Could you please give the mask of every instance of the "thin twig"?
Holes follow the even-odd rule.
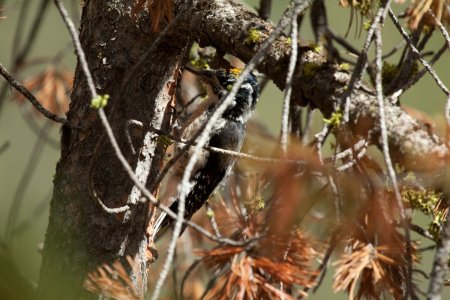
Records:
[[[434,244],[432,245],[431,245],[420,248],[417,249],[418,252],[424,252],[436,249],[436,245]],[[429,279],[429,276],[428,277]]]
[[[326,138],[330,132],[331,128],[330,124],[325,123],[322,131],[315,135],[315,139],[316,151],[320,164],[324,167],[324,161],[322,155],[322,148]],[[336,217],[339,222],[340,219],[340,201],[341,203],[339,191],[335,183],[333,176],[330,171],[325,171],[327,179],[332,191],[334,198],[335,209],[336,213]],[[334,165],[336,161],[336,155],[333,158]]]
[[[428,10],[428,12],[435,20],[436,24],[443,35],[447,43],[449,50],[450,48],[450,36],[448,32],[445,28],[440,21],[440,20],[437,19],[432,10]]]
[[[312,5],[310,12],[310,20],[314,35],[315,41],[317,43],[324,43],[327,54],[328,61],[336,61],[341,64],[341,58],[339,53],[336,49],[333,44],[333,40],[331,36],[328,32],[329,27],[326,8],[324,0],[315,0]]]
[[[272,0],[260,0],[260,5],[258,11],[258,15],[264,20],[268,20],[270,17],[272,5]]]
[[[337,160],[351,160],[344,164],[336,167],[337,172],[342,172],[354,166],[365,154],[367,149],[368,143],[366,140],[362,139],[349,148],[332,156],[323,158],[323,162],[326,163],[334,162]],[[203,149],[209,151],[226,155],[242,159],[252,160],[253,161],[271,164],[278,164],[280,163],[285,164],[306,165],[309,163],[304,160],[299,160],[284,158],[263,157],[241,152],[238,152],[221,148],[208,146],[204,146]],[[125,125],[126,137],[133,155],[136,153],[132,143],[129,131],[131,125],[138,126],[147,130],[149,130],[155,133],[169,138],[173,141],[190,146],[196,145],[196,143],[175,137],[160,130],[146,126],[142,122],[135,120],[128,120]],[[160,179],[156,181],[159,184],[167,172],[160,172],[164,175]],[[354,156],[354,152],[358,152],[355,158]],[[123,212],[123,210],[115,210],[118,212]],[[170,165],[166,170],[170,169]],[[177,159],[173,160],[177,162]]]
[[[312,117],[313,112],[310,106],[309,108],[309,105],[306,111],[306,115],[303,133],[302,140],[302,145],[306,145],[309,135],[310,130],[311,132],[313,118]]]
[[[316,292],[317,290],[320,286],[326,273],[326,268],[328,264],[329,259],[331,258],[331,254],[332,254],[337,243],[336,239],[337,235],[337,231],[335,231],[331,236],[329,245],[323,259],[321,263],[314,274],[309,278],[309,281],[312,282],[316,280],[319,275],[320,275],[319,281],[317,283],[314,287],[313,292]],[[307,293],[311,287],[309,286],[305,286],[303,290],[303,292]],[[302,296],[300,295],[299,299],[302,299]]]
[[[396,94],[396,98],[401,95],[404,91],[406,91],[412,86],[418,82],[427,72],[428,71],[426,68],[422,68],[419,72],[401,87],[399,87],[401,88],[392,94]],[[428,63],[432,67],[441,57],[448,49],[448,47],[447,43],[443,43],[445,44],[439,49]]]
[[[178,263],[178,256],[176,251],[175,251],[173,260],[174,268],[172,268],[172,286],[175,287],[179,286],[178,285],[178,275],[177,277],[178,269],[177,267]],[[172,291],[173,295],[174,295],[172,299],[177,300],[179,299],[178,294],[178,290],[179,289],[175,288]]]
[[[334,40],[339,44],[345,49],[349,52],[357,56],[361,55],[361,52],[348,42],[348,41],[337,34],[329,28],[327,28],[327,34]]]
[[[450,95],[449,95],[446,102],[445,111],[445,115],[448,127],[449,125],[450,127]],[[448,145],[448,140],[447,143]]]
[[[396,45],[395,47],[388,52],[382,56],[382,59],[386,59],[395,54],[398,50],[403,49],[406,43],[403,39],[401,42]]]
[[[317,155],[321,164],[323,165],[324,161],[322,156],[322,152],[321,150],[323,145],[331,130],[331,127],[329,123],[325,123],[321,131],[315,135],[314,146],[315,144]]]
[[[410,226],[411,230],[412,230],[418,234],[419,234],[424,237],[432,241],[435,241],[434,238],[429,231],[424,229],[418,225],[414,224],[410,224]]]
[[[19,92],[27,99],[31,102],[31,103],[42,115],[51,120],[59,123],[68,124],[68,120],[53,113],[44,108],[31,92],[19,82],[5,69],[0,62],[0,74],[5,78],[8,83],[12,86]]]
[[[270,17],[271,12],[272,8],[272,0],[260,0],[260,6],[259,4],[258,14],[260,18],[264,20],[268,20]],[[260,85],[260,96],[265,88],[269,80],[267,76],[263,74]]]
[[[429,10],[428,13],[434,18],[437,25],[439,29],[444,37],[446,41],[446,49],[449,50],[450,50],[450,36],[448,32],[442,24],[439,19],[437,19],[432,10]],[[447,125],[450,126],[450,95],[448,95],[448,96],[445,108],[445,116],[447,121]]]
[[[381,130],[381,138],[382,142],[383,156],[387,169],[389,178],[393,187],[396,201],[400,212],[401,223],[404,231],[406,242],[406,259],[407,265],[405,298],[407,299],[413,293],[412,286],[412,257],[411,240],[407,218],[405,210],[399,190],[395,172],[389,152],[388,135],[385,106],[383,94],[382,79],[382,68],[383,64],[382,55],[382,49],[381,24],[378,24],[375,33],[376,69],[376,93],[378,104],[380,118],[379,122]]]
[[[340,166],[336,167],[337,172],[342,172],[352,167],[358,163],[361,158],[365,155],[367,149],[368,143],[367,141],[363,140],[361,140],[353,146],[336,155],[336,159],[346,159],[350,159],[350,161]],[[345,158],[341,158],[338,156],[346,154]],[[353,153],[355,152],[358,151],[355,158]]]
[[[303,110],[301,106],[295,103],[293,103],[293,98],[291,98],[290,111],[290,121],[291,119],[290,126],[290,133],[298,139],[300,139],[303,135],[302,120]]]
[[[423,50],[430,39],[433,35],[434,30],[432,29],[425,33],[425,35],[417,46],[417,50],[420,52]],[[422,34],[422,28],[420,27],[416,30],[418,30],[418,33],[417,34],[419,39],[421,32]]]
[[[297,42],[298,38],[298,32],[297,15],[293,14],[291,18],[291,49],[290,60],[286,80],[286,84],[284,96],[283,105],[281,125],[281,132],[280,143],[284,158],[287,156],[288,145],[289,141],[289,127],[290,105],[292,91],[293,77],[295,70],[297,59],[298,46]]]
[[[327,177],[330,188],[333,195],[334,205],[335,210],[336,220],[339,224],[341,221],[341,197],[340,195],[338,186],[337,186],[335,181],[334,176],[331,172],[327,172]]]
[[[353,90],[359,83],[365,70],[367,66],[367,54],[373,39],[374,34],[376,29],[378,25],[384,18],[390,6],[392,0],[388,0],[386,3],[382,3],[379,8],[371,26],[368,31],[366,39],[363,48],[358,57],[358,59],[349,82],[347,91],[344,95],[344,108],[343,119],[344,123],[349,123],[350,103],[350,97]]]
[[[193,262],[188,268],[185,273],[181,282],[180,289],[180,298],[183,300],[184,298],[184,289],[185,283],[186,283],[189,276],[195,269],[204,259],[203,257],[201,258],[199,258],[194,261]]]
[[[208,218],[210,221],[211,226],[216,236],[220,237],[222,236],[219,229],[215,216],[214,212],[208,202],[208,200],[205,204],[205,206]]]
[[[412,43],[411,40],[408,35],[399,22],[399,21],[391,9],[389,8],[388,12],[391,19],[396,27],[407,43],[411,51],[416,55],[418,59],[427,70],[440,88],[445,94],[446,96],[450,96],[450,93],[448,89],[431,66],[422,58],[421,59],[420,53]]]

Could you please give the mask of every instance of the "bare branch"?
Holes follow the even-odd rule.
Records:
[[[290,59],[286,81],[286,85],[283,103],[282,117],[281,124],[281,135],[280,140],[281,148],[283,153],[286,157],[288,148],[289,140],[289,126],[290,106],[292,90],[293,78],[294,72],[296,67],[297,59],[298,46],[297,42],[298,38],[298,26],[297,19],[298,15],[294,14],[293,13],[291,21],[291,43],[292,45]]]
[[[376,56],[376,88],[380,121],[383,156],[387,169],[389,178],[391,182],[395,195],[395,197],[400,213],[401,222],[403,227],[406,241],[406,259],[407,263],[406,284],[405,298],[408,299],[410,295],[413,295],[412,284],[412,251],[411,240],[406,212],[403,204],[398,185],[395,172],[389,150],[387,125],[385,107],[385,101],[383,96],[382,79],[382,69],[383,65],[382,54],[382,48],[381,25],[379,24],[375,32]]]
[[[352,76],[348,85],[348,89],[345,95],[344,101],[343,122],[348,123],[350,119],[350,97],[353,90],[359,83],[364,73],[367,66],[367,54],[373,39],[374,35],[379,23],[382,23],[386,15],[387,11],[390,6],[391,0],[389,0],[385,3],[381,3],[380,7],[368,31],[366,39],[361,53],[358,58],[357,63],[352,73]]]
[[[260,0],[260,5],[258,11],[259,16],[264,20],[266,20],[270,18],[271,11],[272,5],[272,0]]]
[[[5,69],[0,62],[0,74],[5,78],[8,83],[12,86],[26,98],[42,115],[51,120],[59,123],[68,124],[68,120],[49,111],[42,106],[39,101],[35,98],[33,94],[19,82]]]
[[[446,96],[450,96],[450,92],[434,70],[422,57],[421,59],[420,53],[412,43],[411,40],[408,35],[399,22],[397,18],[391,9],[389,7],[389,15],[394,24],[407,43],[412,52],[416,55],[418,59],[431,75],[437,84],[445,94]]]

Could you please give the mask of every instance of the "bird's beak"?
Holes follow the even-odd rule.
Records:
[[[218,85],[218,80],[216,75],[216,71],[212,70],[201,70],[193,68],[189,66],[186,66],[185,69],[190,72],[197,76],[204,82],[214,87]]]

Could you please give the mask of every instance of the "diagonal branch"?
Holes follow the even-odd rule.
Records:
[[[42,115],[51,120],[55,122],[66,124],[68,123],[67,119],[59,116],[51,112],[44,108],[31,92],[19,82],[0,64],[0,75],[2,75],[8,83],[12,86],[26,98]]]

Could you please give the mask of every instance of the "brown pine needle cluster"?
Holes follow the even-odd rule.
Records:
[[[402,281],[401,277],[396,277],[404,272],[398,272],[403,266],[404,262],[397,259],[402,256],[400,252],[405,247],[397,244],[375,246],[370,243],[366,243],[359,240],[351,240],[349,243],[348,254],[343,254],[340,259],[334,263],[336,270],[333,287],[334,291],[347,291],[349,294],[349,299],[380,299],[383,295],[387,298],[402,299],[403,297],[400,282]],[[355,294],[359,282],[359,288],[355,296]]]
[[[314,260],[318,255],[305,235],[298,228],[293,235],[290,241],[281,241],[276,237],[266,237],[247,247],[227,246],[221,246],[209,251],[202,251],[198,252],[203,258],[205,265],[210,269],[218,272],[219,276],[214,282],[213,286],[206,295],[206,299],[296,299],[285,291],[298,287],[311,287],[313,283],[310,278],[317,274],[311,268]],[[266,251],[269,244],[276,248],[271,251]],[[277,253],[281,256],[272,256],[268,253]],[[306,296],[304,292],[299,291],[299,295]]]
[[[407,14],[409,18],[408,23],[408,27],[412,30],[416,29],[421,21],[423,21],[423,24],[430,27],[434,27],[436,24],[436,20],[444,24],[450,24],[450,17],[448,7],[450,4],[450,0],[413,0],[411,6],[407,9]],[[434,15],[428,14],[430,9]]]
[[[162,20],[169,22],[173,19],[173,0],[137,0],[132,11],[133,15],[135,15],[145,9],[147,10],[150,16],[151,21],[151,25],[152,31],[156,33],[160,31],[160,24]]]
[[[34,94],[44,108],[58,115],[61,115],[68,111],[70,98],[68,93],[72,87],[73,77],[73,73],[65,70],[59,70],[52,66],[50,66],[43,72],[29,78],[24,81],[24,86]],[[17,93],[15,97],[21,105],[25,100],[21,94]]]
[[[340,240],[346,240],[344,252],[334,264],[336,268],[334,278],[333,287],[335,291],[347,291],[350,299],[402,299],[408,285],[406,281],[408,276],[407,240],[397,229],[393,224],[396,219],[396,209],[390,206],[394,199],[392,193],[379,189],[374,195],[369,205],[363,211],[361,217],[354,221],[357,223],[340,232],[344,235]],[[415,245],[411,241],[411,265],[418,261]],[[416,288],[411,281],[411,293],[415,293]]]
[[[119,300],[138,300],[142,299],[138,295],[132,282],[127,272],[120,261],[115,261],[111,266],[104,264],[98,267],[96,271],[89,273],[87,278],[84,283],[84,287],[91,292],[104,296],[104,297]],[[128,262],[133,265],[132,259],[128,257]]]

